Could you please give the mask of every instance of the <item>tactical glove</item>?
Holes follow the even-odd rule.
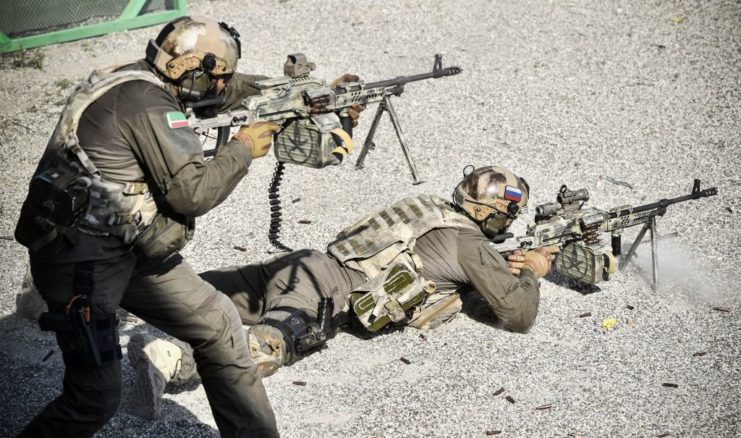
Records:
[[[336,88],[340,85],[346,82],[355,82],[359,81],[359,76],[351,74],[345,74],[340,77],[334,80],[329,84],[330,88]]]
[[[524,269],[530,269],[537,275],[540,277],[547,275],[551,268],[551,264],[554,258],[554,254],[561,250],[555,246],[547,246],[549,247],[544,247],[525,253],[524,258]]]
[[[348,110],[348,114],[351,118],[353,127],[356,127],[358,124],[358,120],[360,116],[360,113],[365,110],[366,106],[361,104],[356,103],[351,106]]]
[[[352,126],[355,127],[357,126],[359,117],[361,112],[365,110],[366,106],[362,104],[356,103],[351,106],[348,110],[348,114],[352,121]],[[345,74],[330,83],[330,88],[336,88],[342,84],[346,82],[357,82],[361,79],[357,75],[349,74]],[[313,108],[320,113],[322,108],[321,103]],[[326,106],[326,103],[323,105]]]
[[[239,130],[232,138],[242,143],[247,147],[251,154],[253,159],[265,156],[268,152],[272,144],[272,137],[281,128],[278,124],[271,122],[257,122],[252,125],[242,126]]]

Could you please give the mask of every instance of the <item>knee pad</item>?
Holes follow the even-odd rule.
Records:
[[[260,323],[277,328],[283,335],[286,345],[286,359],[287,363],[292,363],[314,350],[322,347],[325,343],[332,329],[331,325],[331,314],[333,306],[332,298],[322,298],[318,310],[318,319],[312,316],[300,309],[293,312],[285,319],[281,321],[266,319]]]
[[[288,358],[290,354],[286,346],[286,341],[282,332],[273,326],[261,324],[249,328],[248,341],[251,358],[255,364],[261,377],[265,378],[275,373],[279,368],[288,363]]]
[[[89,304],[84,296],[77,296],[65,307],[58,307],[42,314],[39,320],[41,330],[55,332],[58,344],[62,352],[65,365],[80,368],[100,368],[108,365],[114,361],[120,360],[122,356],[117,328],[118,322],[115,313],[109,312]]]

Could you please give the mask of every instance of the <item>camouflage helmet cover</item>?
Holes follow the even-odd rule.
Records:
[[[529,188],[525,180],[518,177],[506,168],[499,166],[487,166],[465,172],[473,167],[469,166],[464,171],[464,178],[457,186],[453,194],[453,202],[475,221],[481,225],[487,235],[500,233],[523,211],[527,204]]]
[[[240,53],[239,35],[233,28],[205,17],[187,16],[172,21],[165,26],[155,40],[150,40],[146,52],[146,60],[166,77],[172,80],[178,80],[187,72],[197,69],[203,69],[214,76],[228,75],[235,72]]]

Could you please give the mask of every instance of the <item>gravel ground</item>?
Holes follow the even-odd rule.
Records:
[[[451,323],[423,335],[413,329],[393,331],[368,339],[342,332],[322,351],[264,381],[284,437],[485,436],[499,431],[505,436],[739,436],[741,330],[737,247],[741,246],[741,4],[737,1],[587,1],[453,2],[421,0],[359,2],[282,0],[222,1],[192,0],[188,10],[233,23],[244,37],[241,70],[279,76],[286,53],[305,52],[317,65],[316,76],[329,79],[351,71],[370,81],[428,71],[436,52],[465,70],[460,76],[410,85],[395,105],[424,183],[414,187],[389,122],[384,119],[362,172],[348,165],[322,170],[288,167],[282,192],[286,201],[284,241],[294,247],[322,248],[335,232],[359,216],[413,192],[449,196],[465,165],[502,164],[529,179],[533,203],[551,202],[560,185],[589,188],[596,207],[645,203],[690,192],[693,177],[720,188],[718,197],[674,206],[659,222],[660,289],[651,290],[649,245],[641,246],[638,261],[595,288],[580,288],[554,275],[541,282],[541,310],[535,327],[525,336],[491,328],[492,315],[475,296],[467,299],[465,312]],[[83,78],[92,69],[139,57],[157,28],[148,28],[44,48],[43,70],[13,67],[13,57],[0,57],[0,158],[5,165],[0,177],[0,247],[4,256],[0,273],[0,407],[0,436],[13,435],[61,389],[62,365],[56,349],[53,337],[13,315],[26,264],[25,251],[11,236],[27,184],[70,90],[64,87]],[[260,159],[229,199],[200,220],[197,237],[184,252],[198,271],[269,258],[267,189],[275,159]],[[121,412],[98,434],[103,437],[217,436],[217,431],[201,387],[166,395],[163,419],[149,423]],[[135,318],[124,314],[123,345],[132,332],[148,330]],[[365,138],[374,109],[369,110],[356,131],[356,140]],[[601,326],[608,317],[618,320],[612,331]],[[124,363],[126,384],[132,380],[130,366]],[[638,231],[632,229],[623,240],[627,246]]]

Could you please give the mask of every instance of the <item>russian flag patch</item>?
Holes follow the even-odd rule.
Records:
[[[504,198],[511,201],[518,202],[522,199],[522,191],[515,187],[509,186],[507,185],[505,188]]]
[[[167,112],[165,115],[166,121],[169,128],[174,129],[181,128],[190,126],[184,114],[185,113],[175,111],[176,112]]]

